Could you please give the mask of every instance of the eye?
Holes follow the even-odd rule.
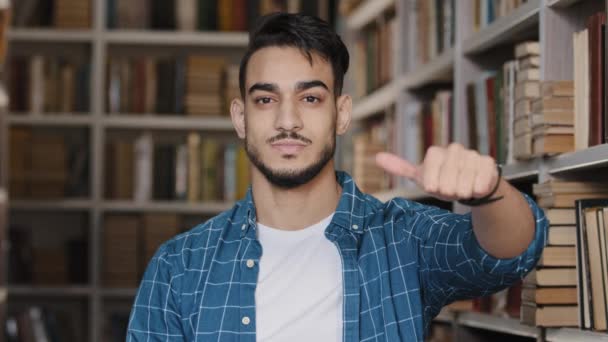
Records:
[[[272,102],[272,98],[268,97],[260,97],[255,99],[255,103],[260,104],[268,104]]]
[[[318,97],[312,96],[306,96],[305,98],[304,96],[304,101],[310,103],[316,103],[320,102],[320,99]]]

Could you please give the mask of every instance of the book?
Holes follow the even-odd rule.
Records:
[[[520,59],[532,56],[539,56],[540,54],[540,43],[535,41],[526,41],[528,42],[523,42],[516,45],[515,50],[515,58]]]
[[[576,243],[576,228],[575,224],[570,226],[550,226],[548,236],[548,244],[554,246],[574,246]]]
[[[584,211],[584,220],[587,243],[586,242],[589,263],[588,268],[591,291],[591,306],[593,311],[592,318],[593,316],[592,328],[595,330],[606,330],[606,289],[603,278],[604,266],[602,262],[602,250],[599,230],[604,230],[603,223],[600,228],[599,216],[603,218],[602,211],[597,208],[586,208]],[[605,205],[608,205],[607,199]]]
[[[574,98],[574,82],[569,80],[563,80],[561,81],[546,81],[542,82],[541,87],[542,98],[557,98],[561,97]]]
[[[602,11],[595,14],[590,17],[587,22],[587,29],[589,33],[589,80],[590,84],[589,99],[589,108],[590,112],[589,117],[589,146],[594,146],[604,142],[603,127],[604,106],[603,108],[604,94],[603,72],[605,65],[605,60],[602,56],[604,47],[604,41],[602,38],[602,27],[606,25],[606,13]]]
[[[577,305],[562,305],[538,306],[532,303],[527,303],[523,302],[521,308],[521,321],[526,324],[535,326],[552,327],[560,327],[577,326]]]
[[[576,248],[573,246],[546,246],[540,259],[538,265],[540,267],[576,267]]]
[[[134,144],[135,175],[134,180],[134,201],[139,202],[146,202],[152,199],[153,185],[153,181],[154,147],[152,137],[150,133],[142,133],[136,140]]]
[[[575,150],[581,150],[589,147],[589,124],[590,102],[589,61],[589,31],[585,29],[579,32],[575,32],[573,36],[573,41],[574,81],[574,87],[575,91],[574,98],[574,106],[575,118],[574,122],[575,128]]]
[[[533,287],[524,287],[522,290],[522,301],[527,302],[535,303],[538,305],[549,305],[570,304],[577,305],[577,292],[576,287],[545,287],[541,288]]]
[[[570,208],[575,206],[575,201],[581,199],[585,198],[594,199],[608,197],[608,193],[568,193],[566,194],[553,194],[544,196],[538,199],[537,203],[544,208],[556,207],[554,208]]]
[[[547,218],[551,226],[562,225],[576,225],[576,213],[574,208],[561,209],[559,208],[550,208],[544,210]]]

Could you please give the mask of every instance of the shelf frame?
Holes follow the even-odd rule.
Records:
[[[526,3],[517,8],[511,13],[503,17],[499,18],[488,26],[475,33],[463,42],[463,50],[464,54],[469,55],[477,54],[507,42],[519,33],[539,23],[541,0],[528,0]]]

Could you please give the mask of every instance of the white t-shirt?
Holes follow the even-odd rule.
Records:
[[[258,237],[262,247],[258,283],[255,295],[256,307],[256,333],[258,342],[342,341],[343,284],[341,258],[335,245],[324,236],[325,229],[331,221],[333,214],[316,224],[298,231],[287,231],[268,227],[258,223]]]

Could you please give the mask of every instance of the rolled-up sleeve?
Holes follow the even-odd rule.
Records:
[[[131,311],[127,334],[127,341],[131,342],[140,341],[184,341],[184,336],[182,328],[177,287],[182,274],[176,272],[169,258],[165,244],[157,250],[147,267],[139,288]]]
[[[420,278],[426,314],[433,316],[445,305],[457,300],[484,296],[508,287],[522,278],[535,267],[541,255],[547,239],[548,222],[544,213],[530,197],[523,194],[535,219],[535,230],[534,237],[525,251],[518,256],[507,259],[495,258],[481,247],[473,231],[471,213],[461,215],[433,207],[421,206],[412,215],[414,229],[419,237]]]

